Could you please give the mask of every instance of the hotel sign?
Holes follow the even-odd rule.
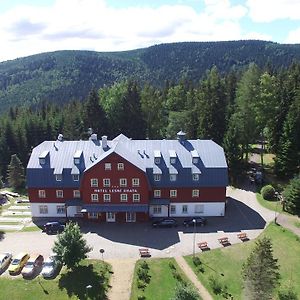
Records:
[[[94,189],[94,192],[101,193],[137,193],[137,189],[131,189],[121,188],[118,188],[114,189]]]

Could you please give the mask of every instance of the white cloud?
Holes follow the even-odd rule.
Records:
[[[289,32],[287,37],[285,41],[285,43],[296,43],[300,44],[300,27],[296,29]]]
[[[240,5],[231,5],[229,0],[205,0],[205,10],[199,13],[188,5],[163,5],[157,8],[152,8],[145,6],[140,6],[124,8],[113,8],[108,6],[104,0],[56,0],[55,4],[49,7],[19,6],[0,16],[0,42],[1,46],[0,61],[21,56],[42,52],[66,49],[92,49],[98,51],[110,51],[125,50],[144,47],[159,43],[185,41],[209,41],[242,39],[243,37],[239,21],[247,13],[247,9]]]
[[[254,22],[271,22],[275,20],[284,19],[296,20],[300,20],[300,0],[249,0],[245,3],[249,9],[249,14],[251,18]]]

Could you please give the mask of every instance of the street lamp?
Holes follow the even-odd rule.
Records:
[[[195,257],[195,240],[196,226],[196,220],[194,219],[192,220],[193,224],[193,229],[194,227],[193,236],[193,257]]]
[[[87,297],[89,297],[89,292],[92,288],[92,285],[87,285],[86,288]]]
[[[277,214],[278,204],[280,201],[280,196],[278,192],[275,192],[275,196],[277,200],[276,202],[275,213],[275,218],[274,221],[276,225],[277,223]]]
[[[103,255],[105,251],[104,249],[100,249],[99,251],[102,255],[102,261],[104,261]]]

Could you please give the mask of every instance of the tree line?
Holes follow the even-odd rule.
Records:
[[[13,154],[17,154],[25,168],[32,149],[44,140],[54,140],[60,132],[68,140],[89,138],[90,128],[100,136],[107,135],[112,138],[121,133],[135,139],[152,139],[175,138],[177,131],[182,130],[186,132],[189,139],[212,139],[224,147],[232,180],[242,172],[253,144],[260,140],[276,155],[275,170],[278,176],[288,178],[299,172],[300,152],[300,63],[293,63],[286,69],[275,71],[269,64],[263,69],[252,63],[243,71],[231,71],[223,75],[214,67],[207,71],[204,78],[195,83],[183,77],[177,85],[167,80],[161,89],[149,84],[142,85],[133,80],[126,80],[91,91],[85,102],[74,101],[65,105],[60,105],[43,102],[39,108],[10,108],[10,112],[0,117],[0,171],[5,180],[7,175],[7,167]]]

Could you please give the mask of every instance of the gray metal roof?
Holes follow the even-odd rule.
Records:
[[[103,150],[101,140],[59,141],[45,141],[33,149],[27,168],[30,169],[53,169],[54,174],[62,174],[64,169],[70,169],[72,174],[79,174],[92,167],[112,153],[116,153],[142,170],[146,172],[147,169],[151,169],[154,174],[168,173],[169,174],[177,174],[183,169],[190,169],[192,173],[202,174],[205,169],[220,169],[227,168],[224,152],[222,148],[211,140],[132,140],[121,134],[111,141],[107,141],[109,147]],[[158,149],[161,154],[160,164],[154,164],[154,158]],[[45,165],[41,165],[39,161],[39,157],[44,156],[46,152],[49,152]],[[170,153],[172,158],[176,153],[176,163],[170,164]],[[199,154],[199,163],[193,164],[192,158],[197,156]],[[74,158],[80,158],[80,164],[74,164]]]

